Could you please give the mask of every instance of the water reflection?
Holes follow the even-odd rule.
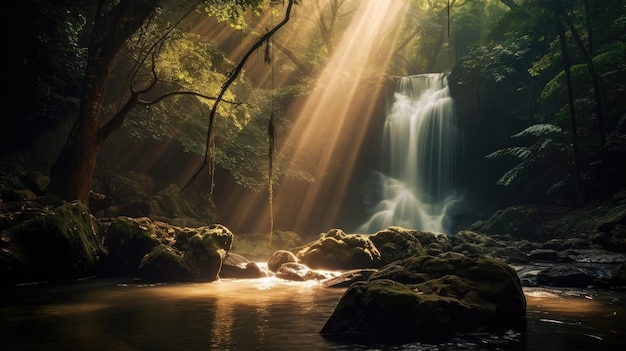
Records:
[[[122,284],[116,281],[91,281],[67,285],[18,287],[0,290],[0,349],[5,350],[224,350],[325,350],[330,349],[431,350],[585,350],[596,347],[606,351],[625,347],[626,323],[623,293],[557,289],[526,289],[528,314],[526,330],[508,330],[498,335],[485,333],[465,334],[438,345],[415,343],[399,345],[369,345],[333,343],[321,337],[319,332],[343,294],[343,289],[327,289],[317,282],[289,282],[274,278],[243,280],[225,280],[209,283],[156,285]]]

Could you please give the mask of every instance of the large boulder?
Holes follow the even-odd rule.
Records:
[[[384,265],[394,261],[414,256],[420,256],[428,254],[435,255],[450,250],[450,245],[447,235],[443,234],[437,234],[429,232],[412,230],[395,226],[391,226],[368,237],[380,252],[381,264]]]
[[[164,282],[191,281],[196,279],[191,270],[183,259],[183,253],[168,245],[159,245],[143,257],[138,268],[138,274],[141,278],[149,281]]]
[[[354,283],[345,292],[335,310],[320,332],[326,337],[376,342],[392,340],[396,342],[424,340],[446,337],[456,332],[482,330],[520,326],[524,321],[526,310],[526,301],[516,272],[502,261],[481,256],[470,256],[448,253],[438,257],[424,256],[414,257],[399,261],[384,267],[372,275],[367,281]]]
[[[167,227],[164,223],[160,223],[147,218],[133,218],[120,216],[112,219],[104,220],[100,220],[103,230],[103,242],[108,251],[108,255],[104,258],[102,273],[104,275],[119,276],[131,276],[135,275],[143,257],[161,244],[166,245],[170,242],[174,234],[174,230],[171,226]]]
[[[170,243],[157,246],[141,260],[137,273],[140,278],[152,281],[212,281],[217,280],[224,260],[232,245],[233,235],[226,227],[217,224],[195,228],[175,228],[176,232],[175,236],[176,240]],[[166,271],[162,267],[167,267]]]
[[[5,283],[16,283],[40,281],[53,281],[79,278],[93,275],[97,268],[98,263],[105,254],[99,235],[99,227],[97,222],[84,205],[78,202],[64,202],[59,205],[51,208],[38,205],[34,203],[25,203],[21,211],[14,212],[9,216],[4,216],[1,222],[0,259],[0,282]]]
[[[376,247],[367,236],[359,234],[346,234],[340,229],[332,229],[326,233],[322,233],[317,241],[312,242],[300,250],[296,255],[300,262],[314,269],[345,270],[361,268],[375,268],[381,266],[381,260],[380,253]]]

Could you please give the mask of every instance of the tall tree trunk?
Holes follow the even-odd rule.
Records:
[[[580,177],[580,162],[578,140],[576,114],[573,93],[573,88],[571,78],[569,53],[568,52],[564,27],[561,22],[557,20],[561,52],[564,65],[564,70],[566,81],[570,116],[572,131],[571,133],[572,137],[572,145],[574,168],[574,174],[577,197],[577,201],[579,206],[583,204],[583,195]]]
[[[95,168],[97,158],[101,145],[110,133],[101,133],[99,125],[102,106],[113,61],[127,39],[140,27],[156,6],[156,1],[132,0],[121,0],[111,7],[108,0],[99,0],[96,12],[88,50],[87,67],[85,73],[81,103],[78,116],[58,159],[51,168],[49,191],[67,201],[78,200],[88,205],[90,184]]]
[[[603,146],[606,142],[607,136],[606,119],[603,104],[603,98],[602,85],[600,75],[595,67],[590,51],[586,48],[580,35],[571,20],[570,20],[565,13],[562,18],[567,25],[572,36],[583,57],[593,82],[593,87],[596,110],[596,116],[598,124],[600,139],[600,146]]]

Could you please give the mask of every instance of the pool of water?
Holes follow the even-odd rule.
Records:
[[[534,288],[525,290],[528,306],[526,330],[510,330],[500,335],[478,334],[461,335],[443,344],[433,345],[418,343],[399,345],[373,345],[345,344],[329,341],[318,334],[345,290],[326,288],[317,282],[289,282],[274,278],[223,280],[207,283],[144,285],[131,282],[93,279],[70,284],[18,286],[0,289],[0,350],[304,350],[343,350],[360,349],[397,350],[590,350],[626,350],[626,295],[622,292]]]

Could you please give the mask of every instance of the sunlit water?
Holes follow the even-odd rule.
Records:
[[[625,293],[597,291],[542,289],[536,288],[525,290],[528,302],[527,330],[511,330],[499,335],[482,334],[462,335],[440,345],[416,343],[400,345],[374,345],[346,344],[327,340],[318,333],[334,309],[345,289],[324,288],[319,282],[288,282],[273,278],[262,279],[224,280],[208,283],[144,285],[108,280],[90,280],[72,284],[23,286],[2,289],[0,311],[0,350],[331,350],[373,349],[383,350],[617,350],[626,345]]]
[[[396,78],[394,98],[386,117],[383,134],[383,169],[373,182],[375,188],[379,189],[379,202],[371,210],[371,217],[355,231],[359,233],[373,233],[392,225],[438,232],[446,232],[445,217],[449,206],[455,202],[455,175],[459,142],[459,134],[455,119],[454,101],[450,96],[447,80],[445,74],[422,74],[414,76]]]

